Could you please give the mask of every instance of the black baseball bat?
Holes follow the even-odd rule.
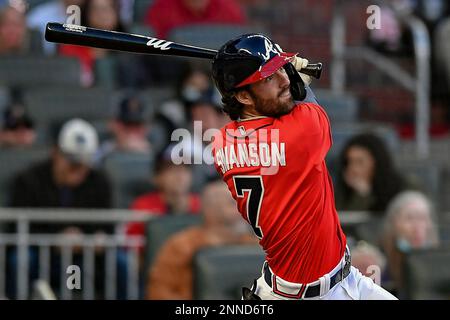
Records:
[[[50,42],[84,46],[135,53],[188,57],[211,59],[215,57],[217,50],[210,49],[183,44],[146,36],[128,33],[104,30],[75,25],[58,23],[47,23],[45,34],[45,39]],[[319,80],[322,70],[322,63],[310,64],[305,68],[300,71]]]

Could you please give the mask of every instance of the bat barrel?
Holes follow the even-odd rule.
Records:
[[[168,41],[150,37],[120,32],[109,31],[91,28],[75,25],[56,23],[47,23],[45,34],[45,39],[50,42],[60,43],[93,47],[98,48],[136,53],[166,55],[190,57],[209,59],[213,59],[217,51],[215,50],[180,44],[175,43]]]

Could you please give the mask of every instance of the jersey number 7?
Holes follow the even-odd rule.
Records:
[[[245,192],[248,192],[248,196],[246,208],[247,220],[251,225],[253,229],[256,236],[261,240],[263,236],[263,233],[259,225],[259,218],[262,201],[264,194],[264,188],[263,181],[261,176],[233,176],[234,183],[237,197],[242,198],[245,196]]]

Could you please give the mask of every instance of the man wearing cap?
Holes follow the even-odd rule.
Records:
[[[36,133],[34,129],[33,121],[31,119],[27,114],[25,108],[21,104],[17,103],[7,108],[3,113],[3,122],[2,127],[0,130],[0,147],[26,147],[31,146],[34,142],[36,138]]]
[[[148,127],[145,121],[145,107],[142,101],[138,98],[134,96],[130,96],[124,98],[119,105],[115,118],[109,123],[109,129],[113,136],[113,138],[104,142],[100,147],[100,157],[105,157],[112,152],[119,151],[143,153],[149,153],[151,150],[151,146],[149,140],[147,139]]]
[[[81,119],[74,119],[65,123],[61,128],[49,159],[42,163],[37,164],[17,175],[13,181],[10,203],[11,207],[76,208],[110,208],[112,203],[110,182],[105,175],[92,168],[98,146],[98,136],[93,126]],[[97,226],[80,226],[67,228],[66,225],[49,224],[49,225],[32,226],[31,232],[45,233],[50,232],[90,232],[97,231]],[[105,227],[101,231],[112,231]]]
[[[94,161],[98,146],[98,138],[97,133],[92,125],[82,119],[73,119],[63,124],[60,129],[48,160],[34,165],[17,175],[13,181],[10,202],[10,206],[24,208],[85,208],[90,209],[111,208],[112,200],[111,186],[107,177],[102,173],[93,168]],[[63,224],[53,223],[49,224],[32,224],[29,232],[43,234],[56,233],[79,237],[85,234],[95,234],[101,237],[105,233],[112,233],[113,225],[89,224]],[[13,298],[15,294],[15,290],[17,263],[17,253],[13,251],[8,255],[9,277],[7,284],[8,295]],[[51,269],[52,283],[55,287],[59,287],[59,270],[60,266],[59,250],[52,250]],[[31,278],[37,277],[38,263],[37,253],[31,249],[29,258]],[[81,264],[80,248],[74,247],[74,264]],[[103,260],[99,260],[100,263],[96,263],[96,274],[100,274],[105,270]],[[104,288],[103,277],[96,277],[96,287]],[[98,258],[103,258],[101,247],[97,248]]]

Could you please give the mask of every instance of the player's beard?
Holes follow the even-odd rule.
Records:
[[[251,94],[255,102],[255,108],[258,113],[265,116],[278,118],[283,115],[290,113],[295,105],[292,95],[290,91],[290,87],[287,87],[278,94],[276,98],[266,99],[261,98],[256,95],[250,90],[250,94]]]

